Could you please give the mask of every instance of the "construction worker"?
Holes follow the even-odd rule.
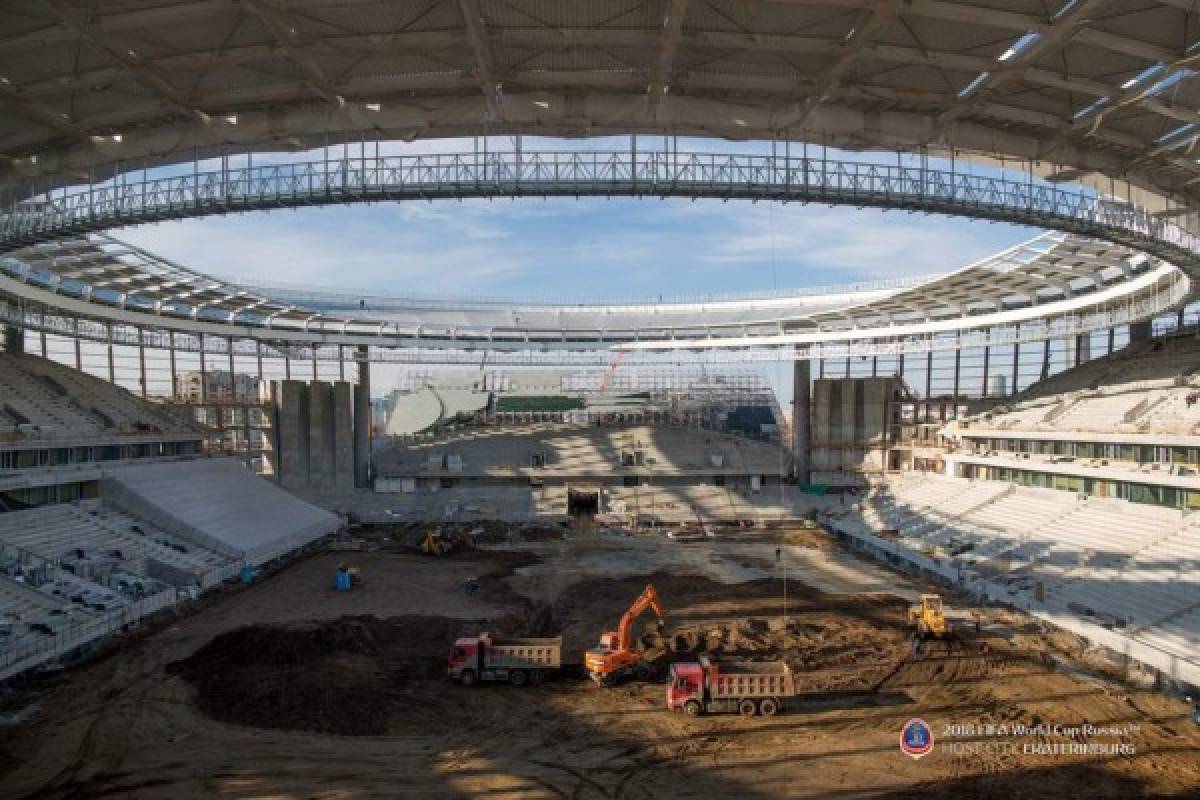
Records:
[[[1191,704],[1189,715],[1194,724],[1200,725],[1200,701],[1193,701],[1192,697],[1187,697],[1186,701]]]

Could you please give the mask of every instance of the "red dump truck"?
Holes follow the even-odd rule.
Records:
[[[547,675],[559,669],[561,665],[561,637],[545,638],[500,638],[484,633],[476,637],[460,638],[455,641],[449,657],[448,676],[469,687],[480,681],[506,681],[516,686],[541,683]]]
[[[671,666],[667,687],[667,707],[672,710],[683,709],[690,717],[705,713],[736,712],[744,716],[759,714],[770,716],[776,714],[783,706],[785,700],[795,695],[793,675],[784,662],[714,661],[702,655],[697,662],[679,662]]]

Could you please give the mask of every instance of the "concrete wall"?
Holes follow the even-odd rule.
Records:
[[[903,387],[898,378],[888,377],[818,379],[813,386],[810,451],[811,482],[837,485],[862,483],[861,472],[881,472],[886,469],[890,407],[894,394]]]
[[[333,387],[330,383],[317,382],[309,385],[309,485],[318,488],[333,488],[335,475],[335,454],[333,408]]]
[[[794,362],[793,379],[793,410],[792,419],[793,433],[792,450],[797,480],[801,483],[810,483],[812,424],[811,406],[812,404],[811,361],[804,359]]]
[[[345,489],[354,487],[354,435],[351,385],[347,383],[283,381],[271,384],[276,404],[276,424],[274,428],[276,438],[277,468],[280,484],[285,488]]]
[[[332,392],[333,401],[334,451],[334,484],[339,489],[351,489],[355,487],[354,474],[355,465],[354,458],[353,395],[352,383],[344,381],[333,383]]]

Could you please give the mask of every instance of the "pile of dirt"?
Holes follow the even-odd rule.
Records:
[[[204,713],[218,720],[249,726],[349,735],[376,735],[386,733],[395,695],[408,682],[443,671],[446,649],[457,631],[457,623],[443,618],[421,617],[380,618],[359,616],[299,625],[250,625],[219,635],[187,659],[167,665],[167,672],[181,676],[195,687],[195,702]]]

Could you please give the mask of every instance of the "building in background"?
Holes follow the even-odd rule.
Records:
[[[175,377],[174,395],[177,402],[194,403],[208,403],[258,401],[260,397],[260,381],[253,375],[239,373],[235,374],[222,370],[202,371],[194,370],[180,373]]]

